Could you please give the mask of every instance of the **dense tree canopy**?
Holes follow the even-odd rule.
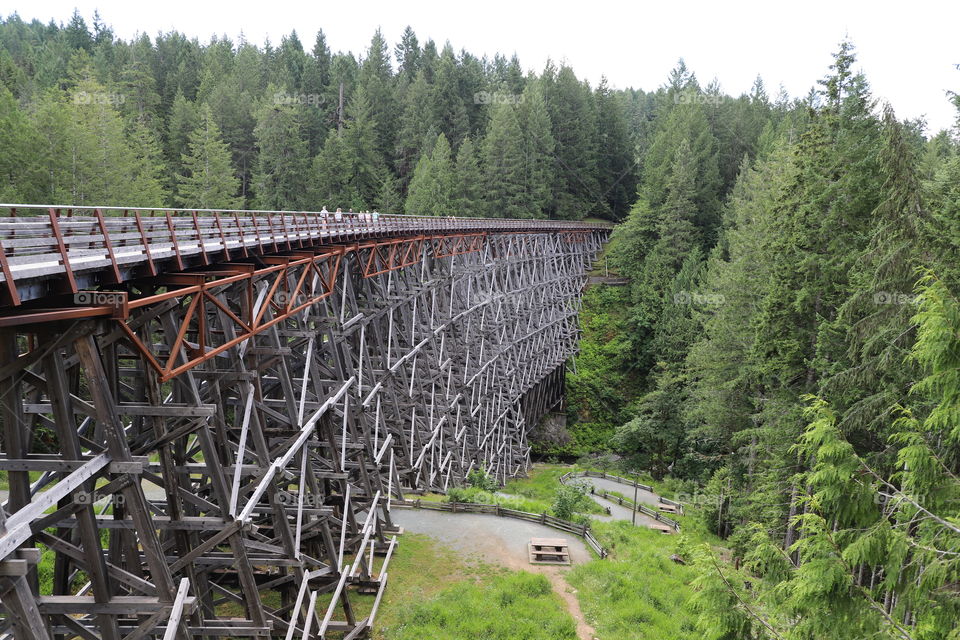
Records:
[[[916,123],[899,121],[890,108],[875,104],[850,42],[842,43],[820,88],[802,101],[769,103],[759,83],[750,95],[735,100],[700,86],[682,64],[671,75],[651,126],[636,133],[645,147],[637,199],[609,248],[610,264],[630,280],[626,309],[608,309],[597,294],[587,296],[585,343],[576,374],[569,379],[573,436],[565,453],[586,453],[600,441],[655,477],[686,481],[705,527],[727,539],[736,560],[733,567],[700,551],[696,601],[702,637],[720,639],[956,639],[960,617],[960,445],[958,338],[960,327],[957,130],[924,139]],[[631,344],[628,362],[597,361],[595,351],[615,342]],[[617,384],[620,392],[599,393],[593,385],[598,372]]]
[[[15,14],[0,20],[0,77],[2,110],[0,159],[6,200],[133,205],[265,207],[279,209],[350,207],[358,210],[376,208],[423,214],[620,219],[625,216],[635,193],[638,174],[631,114],[645,94],[610,89],[604,81],[594,90],[565,65],[548,64],[541,74],[525,73],[516,57],[479,58],[448,43],[421,42],[409,26],[392,48],[385,33],[377,31],[360,55],[331,51],[321,30],[309,48],[294,30],[276,46],[262,46],[217,36],[205,44],[174,31],[127,41],[117,38],[98,16],[91,27],[76,11],[65,25],[24,22]],[[442,134],[450,148],[449,188],[454,195],[440,203],[427,204],[422,194],[409,194],[416,172],[427,173],[438,163],[422,162]],[[119,188],[118,179],[135,176],[135,188]],[[97,167],[104,179],[93,182],[87,168]],[[201,124],[207,140],[196,138]]]

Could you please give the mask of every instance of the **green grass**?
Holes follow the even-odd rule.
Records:
[[[695,626],[695,619],[688,602],[693,592],[690,583],[697,575],[697,569],[672,562],[669,557],[689,541],[681,536],[668,536],[644,527],[634,527],[628,522],[595,522],[593,529],[600,542],[612,552],[606,560],[594,560],[587,564],[576,567],[568,574],[567,580],[578,592],[581,608],[599,636],[605,640],[623,640],[639,638],[667,638],[675,640],[700,638]]]
[[[519,496],[546,504],[552,508],[560,482],[560,477],[574,469],[570,466],[553,464],[542,464],[538,463],[533,466],[527,478],[510,480],[502,489],[502,493]],[[584,503],[583,513],[603,513],[603,508],[591,499]]]
[[[452,501],[455,497],[458,502],[469,502],[483,504],[494,504],[505,508],[532,513],[552,513],[552,502],[519,496],[495,493],[476,488],[466,488],[454,491],[444,501]]]
[[[461,639],[494,640],[577,640],[574,622],[545,576],[523,572],[499,574],[485,583],[463,582],[444,589],[428,600],[415,602],[400,614],[399,623],[386,630],[386,638],[401,640],[440,640]]]
[[[7,471],[0,471],[0,489],[5,491],[9,490],[9,477]],[[34,471],[30,471],[29,474],[29,482],[32,483],[39,479],[43,472]]]

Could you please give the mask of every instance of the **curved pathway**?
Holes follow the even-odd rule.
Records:
[[[576,477],[569,479],[568,484],[582,483],[588,487],[588,496],[596,503],[610,511],[610,515],[591,514],[592,518],[603,521],[622,520],[630,521],[633,516],[633,510],[628,506],[618,504],[615,500],[605,499],[598,495],[589,493],[589,487],[592,486],[601,491],[616,491],[632,499],[633,488],[607,479],[588,477]],[[637,502],[646,504],[655,508],[659,503],[659,498],[656,494],[637,488]],[[636,524],[651,527],[658,524],[657,519],[637,511],[636,516]]]
[[[623,484],[606,478],[586,477],[578,476],[570,480],[576,482],[586,482],[601,490],[609,492],[616,492],[623,495],[632,500],[634,487],[631,485]],[[655,507],[660,504],[659,496],[656,494],[637,487],[637,502],[646,504],[649,506]]]

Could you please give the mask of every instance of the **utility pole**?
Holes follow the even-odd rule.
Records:
[[[635,527],[636,521],[637,505],[638,489],[637,474],[633,472],[634,480],[634,493],[632,513],[632,523]]]

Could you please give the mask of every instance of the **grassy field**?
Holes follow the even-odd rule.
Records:
[[[628,522],[595,523],[594,531],[601,543],[611,550],[611,556],[604,560],[596,560],[574,568],[567,576],[568,582],[577,589],[581,607],[602,640],[624,640],[640,638],[669,638],[673,640],[700,638],[695,626],[695,616],[687,603],[693,592],[690,583],[698,574],[695,568],[674,563],[670,559],[680,541],[680,536],[668,536],[644,527],[634,527]]]
[[[510,640],[518,637],[527,640],[576,640],[575,623],[545,577],[525,572],[517,572],[477,561],[464,559],[426,535],[408,533],[403,535],[388,567],[388,584],[371,632],[373,640]],[[357,621],[367,618],[376,596],[351,593],[350,599]],[[244,608],[235,602],[220,606],[220,615],[244,616]],[[332,594],[319,595],[316,607],[321,613],[326,611]],[[265,601],[272,606],[279,606],[278,594],[265,595]],[[343,619],[342,608],[335,612],[335,619]],[[490,615],[492,607],[499,613],[495,616]],[[344,558],[348,565],[354,558]],[[335,632],[327,637],[340,637]]]
[[[482,563],[466,561],[425,535],[405,534],[388,569],[389,583],[375,623],[373,637],[380,640],[523,639],[533,640],[576,639],[575,624],[545,577],[524,572],[514,572]],[[372,602],[372,596],[365,596],[355,605],[361,616],[366,615]]]

